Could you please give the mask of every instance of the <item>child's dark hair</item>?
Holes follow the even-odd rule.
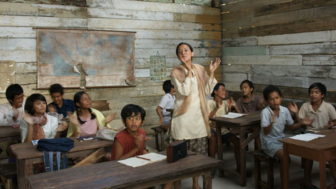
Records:
[[[326,93],[327,89],[325,85],[319,82],[318,83],[314,83],[311,85],[310,86],[308,92],[309,95],[311,90],[311,89],[316,88],[320,91],[322,95],[323,95],[325,96],[321,99],[324,99],[326,97]]]
[[[26,99],[26,100],[24,108],[25,111],[31,115],[34,116],[35,111],[34,110],[34,102],[38,100],[43,101],[47,104],[46,98],[41,94],[36,93],[31,95]],[[46,109],[47,111],[47,107],[46,105]]]
[[[179,44],[178,45],[176,48],[176,54],[178,57],[178,50],[181,45],[185,45],[189,46],[191,52],[193,52],[193,49],[191,45],[187,43],[182,42]]]
[[[134,115],[138,115],[140,113],[142,119],[142,123],[143,122],[146,115],[146,111],[141,107],[137,105],[133,104],[129,104],[124,107],[123,108],[121,112],[121,116],[124,122],[126,123],[126,118],[131,116],[134,112]]]
[[[6,90],[6,97],[8,101],[11,100],[13,101],[15,97],[15,95],[19,95],[23,94],[23,90],[21,86],[18,84],[11,84]]]
[[[79,103],[81,98],[83,94],[87,94],[86,92],[82,91],[81,92],[77,92],[74,96],[74,100],[76,115],[77,113],[77,118],[80,124],[84,124],[85,122],[86,121],[82,121],[79,117],[79,111],[80,107],[76,104]],[[91,114],[91,120],[95,119],[96,117],[92,112],[91,108],[90,107],[89,111]]]
[[[250,88],[253,88],[252,92],[251,90],[251,95],[253,93],[254,89],[254,86],[252,82],[248,80],[243,80],[245,81],[242,81],[240,85],[240,89],[241,89],[243,84],[246,83],[248,84]]]
[[[57,83],[58,84],[54,84],[49,87],[49,94],[52,95],[54,93],[60,93],[62,96],[64,93],[64,88],[61,86],[63,85],[61,85]]]
[[[225,84],[221,83],[217,83],[214,88],[212,93],[211,94],[211,95],[214,99],[215,95],[215,91],[218,91],[219,87],[221,86],[225,87]]]
[[[172,87],[173,89],[174,87],[174,85],[172,85],[171,80],[166,80],[165,82],[164,80],[163,86],[162,86],[164,91],[166,92],[164,93],[170,93]]]
[[[268,102],[269,94],[273,92],[277,92],[281,98],[282,96],[280,89],[276,86],[272,85],[270,85],[266,87],[263,92],[263,96],[266,102],[267,100]]]

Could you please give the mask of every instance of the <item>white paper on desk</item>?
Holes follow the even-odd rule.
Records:
[[[147,158],[145,159],[150,159],[151,162],[154,162],[163,160],[167,158],[165,155],[163,155],[155,153],[148,153],[148,154],[136,156],[138,157]]]
[[[232,119],[240,117],[244,115],[247,115],[245,114],[237,113],[229,112],[228,114],[220,116],[220,117],[231,118]]]
[[[166,156],[164,155],[159,154],[155,153],[150,153],[143,155],[139,155],[139,156],[130,158],[123,160],[121,160],[117,161],[128,166],[135,167],[143,166],[144,165],[155,162],[160,161],[166,159]],[[144,159],[140,159],[142,158],[146,158]],[[144,160],[147,159],[149,160]],[[139,158],[137,157],[141,157]]]
[[[147,160],[139,159],[141,158],[131,157],[133,158],[129,158],[124,160],[120,160],[117,162],[124,164],[128,166],[135,167],[137,167],[145,165],[149,163],[149,161]]]
[[[302,134],[296,135],[292,137],[289,137],[296,140],[306,141],[310,141],[316,139],[316,138],[325,137],[325,135],[316,134],[310,133],[305,133],[307,134]]]

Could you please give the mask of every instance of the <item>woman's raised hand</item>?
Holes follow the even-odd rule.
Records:
[[[210,73],[214,73],[216,69],[217,69],[220,64],[221,61],[220,58],[216,58],[216,60],[214,63],[212,60],[209,67]]]

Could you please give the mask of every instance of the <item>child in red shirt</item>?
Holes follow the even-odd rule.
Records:
[[[125,159],[139,155],[142,155],[148,153],[145,149],[146,143],[145,144],[146,132],[140,126],[144,124],[144,121],[146,114],[145,110],[141,107],[137,105],[132,104],[128,104],[122,109],[121,114],[122,120],[126,128],[117,134],[113,143],[111,156],[111,160],[116,160]]]

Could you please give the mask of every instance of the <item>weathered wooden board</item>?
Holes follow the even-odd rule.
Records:
[[[336,1],[334,0],[317,0],[319,1],[313,0],[293,0],[291,1],[283,2],[275,4],[268,5],[259,7],[256,7],[254,10],[254,16],[259,16],[278,13],[284,12],[287,12],[297,10],[306,9],[323,6],[334,5],[336,4]]]
[[[36,72],[34,73],[26,74],[28,73],[21,74],[17,73],[15,74],[15,78],[16,82],[20,84],[20,85],[25,84],[36,84],[37,82],[37,76]]]
[[[305,77],[279,77],[273,76],[271,77],[267,75],[257,75],[253,74],[251,77],[253,83],[260,84],[264,84],[268,85],[271,84],[275,85],[291,87],[308,88],[309,86],[309,78]]]
[[[88,27],[90,28],[105,29],[139,29],[162,30],[178,30],[201,31],[218,31],[222,30],[219,28],[221,28],[220,24],[214,25],[216,24],[202,24],[182,22],[160,21],[155,21],[137,20],[115,19],[93,18],[88,18],[87,23],[88,21]]]
[[[6,61],[6,60],[18,62],[36,62],[36,50],[29,50],[25,51],[19,50],[15,50],[17,51],[0,51],[0,61]]]
[[[260,26],[267,25],[280,24],[301,20],[323,17],[332,17],[336,16],[336,5],[332,5],[330,6],[320,7],[308,9],[304,9],[295,11],[279,13],[262,16],[254,17],[252,19],[251,25],[254,26]]]
[[[167,57],[176,57],[176,53],[175,48],[170,48],[172,49],[135,49],[135,56],[137,59],[142,58],[148,58],[153,55],[157,55],[158,54],[163,55]],[[221,49],[219,48],[196,48],[198,49],[194,49],[194,57],[202,57],[206,56],[211,57],[221,57]]]
[[[302,65],[302,56],[300,55],[280,55],[276,56],[272,55],[274,56],[224,56],[223,62],[224,64],[235,65],[243,64],[244,65]]]
[[[333,73],[336,73],[336,69],[332,66],[268,66],[252,65],[252,74],[255,75],[265,75],[271,77],[275,76],[278,77],[313,77],[326,78],[330,78],[335,79],[335,78]]]
[[[1,2],[0,11],[0,15],[15,16],[28,16],[49,17],[70,18],[86,18],[87,16],[87,8],[81,7],[70,6],[56,5],[34,4],[17,3],[13,3]]]
[[[282,23],[281,25],[277,24],[258,26],[245,27],[239,30],[238,29],[238,34],[233,32],[231,33],[226,33],[225,38],[241,36],[241,37],[254,36],[264,36],[269,35],[288,34],[295,33],[310,32],[319,31],[334,30],[336,29],[336,25],[332,23],[336,23],[336,18],[334,17],[327,16],[325,17],[321,17],[317,18],[313,17],[286,23]]]
[[[321,42],[328,42],[332,40],[331,38],[332,36],[332,31],[322,31],[320,32],[311,32],[295,34],[274,35],[259,37],[257,37],[258,46],[259,45],[276,45],[295,44],[316,43]]]
[[[331,66],[336,65],[336,55],[304,55],[302,61],[304,66],[324,66],[329,65]]]
[[[224,47],[223,50],[223,55],[226,56],[240,56],[257,55],[266,55],[267,47],[263,46],[254,46],[250,47]]]
[[[235,47],[252,46],[257,46],[259,42],[259,38],[255,37],[244,37],[240,38],[228,38],[222,39],[222,47]]]
[[[212,24],[216,23],[220,24],[220,17],[217,15],[206,15],[190,14],[176,13],[152,11],[134,10],[124,10],[108,8],[88,8],[88,17],[97,18],[108,18],[121,19],[144,20],[167,21],[181,22],[200,23],[207,23]]]
[[[36,30],[35,30],[31,27],[0,27],[0,37],[13,38],[36,38]]]
[[[240,73],[225,73],[223,76],[223,81],[225,82],[229,82],[233,83],[233,82],[241,84],[239,83],[242,81],[248,79],[248,74]]]
[[[0,38],[0,51],[3,50],[9,51],[12,50],[35,50],[36,48],[36,39],[25,39],[27,38],[20,39],[4,38]]]
[[[223,75],[227,73],[247,73],[245,74],[251,73],[252,69],[252,65],[232,65],[224,64],[223,67]]]
[[[143,58],[135,59],[135,68],[138,69],[150,68],[150,57],[146,57],[148,58]],[[193,57],[193,61],[192,62],[196,64],[206,65],[210,63],[210,62],[215,60],[215,57]],[[173,58],[166,57],[166,67],[168,68],[172,68],[176,66],[181,64],[177,57],[171,57]]]
[[[289,54],[287,55],[303,54],[301,55],[308,54],[335,54],[336,50],[336,43],[332,42],[327,42],[325,43],[308,44],[300,45],[287,45],[275,46],[271,46],[269,47],[269,51],[270,55],[282,55]]]
[[[176,49],[177,45],[182,42],[190,44],[193,48],[221,48],[221,42],[218,40],[198,39],[190,40],[192,39],[187,40],[177,39],[172,39],[168,40],[164,39],[136,39],[135,42],[135,48],[137,49],[141,49],[145,48],[145,49],[154,47],[160,49],[165,48],[169,48]]]
[[[221,38],[221,32],[213,31],[194,31],[182,32],[178,31],[162,30],[156,30],[128,29],[113,29],[116,31],[125,31],[136,32],[136,39],[178,39],[183,40],[194,39],[198,39],[203,40],[201,39],[216,40],[220,40]],[[93,28],[89,27],[88,29],[96,30],[95,29],[97,28]]]
[[[66,0],[10,0],[11,2],[20,3],[41,4],[45,4],[62,5],[70,5],[83,7],[87,6],[86,1],[87,0],[70,0],[72,1]],[[6,0],[2,0],[0,1],[4,1]]]
[[[16,65],[16,73],[36,73],[37,71],[37,65],[36,61],[35,63],[23,62],[25,63],[19,62],[17,62]]]
[[[154,11],[159,12],[185,13],[186,14],[200,14],[219,15],[220,13],[219,9],[217,8],[203,7],[199,6],[187,5],[174,4],[150,2],[146,2],[122,0],[87,0],[87,3],[89,7],[96,7],[113,8],[117,9],[136,10]]]
[[[16,27],[20,26],[41,27],[65,27],[82,28],[86,28],[87,26],[87,21],[86,19],[76,18],[62,18],[46,17],[42,17],[22,16],[0,16],[0,26]]]

